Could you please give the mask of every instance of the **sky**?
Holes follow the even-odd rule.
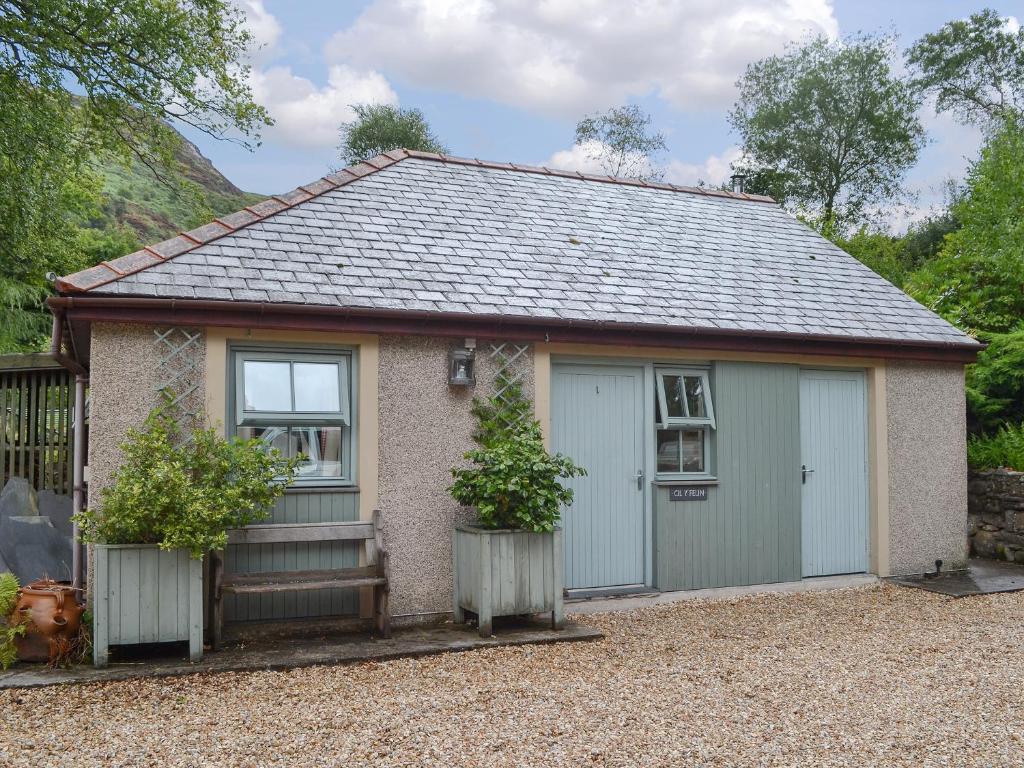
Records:
[[[338,168],[339,125],[352,118],[352,103],[382,103],[419,108],[452,155],[593,171],[592,161],[573,146],[575,124],[581,117],[631,102],[648,112],[668,144],[666,181],[682,184],[725,182],[740,149],[725,117],[736,96],[735,82],[749,62],[783,51],[786,44],[816,33],[839,38],[857,32],[895,32],[902,48],[946,22],[989,6],[1014,22],[1024,19],[1024,0],[979,2],[942,0],[320,0],[238,0],[257,45],[251,53],[251,83],[256,100],[266,106],[277,123],[264,131],[261,145],[251,152],[233,143],[185,132],[222,173],[243,190],[268,194],[286,191]],[[916,198],[907,208],[888,212],[888,225],[897,230],[942,205],[944,179],[960,179],[980,146],[980,133],[924,106],[921,116],[930,140],[905,182]]]

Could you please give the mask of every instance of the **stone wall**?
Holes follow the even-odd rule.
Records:
[[[1024,564],[1024,473],[1005,470],[994,470],[971,474],[969,481],[969,537],[972,556],[1012,561]]]

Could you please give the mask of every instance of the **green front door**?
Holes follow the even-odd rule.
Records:
[[[552,442],[555,450],[567,455],[587,470],[587,476],[569,482],[575,493],[575,501],[563,514],[566,587],[570,589],[629,586],[644,584],[644,430],[643,367],[560,364],[552,368]]]

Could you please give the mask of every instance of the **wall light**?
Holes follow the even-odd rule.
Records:
[[[474,362],[475,354],[475,339],[466,338],[464,348],[457,348],[449,350],[449,385],[454,386],[472,386],[475,382]]]

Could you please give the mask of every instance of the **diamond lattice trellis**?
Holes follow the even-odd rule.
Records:
[[[511,342],[490,343],[489,355],[491,359],[495,374],[495,396],[502,402],[507,404],[508,400],[506,396],[512,388],[516,385],[525,390],[526,385],[528,354],[530,345]]]
[[[203,407],[201,389],[202,363],[202,333],[198,330],[176,327],[154,329],[154,343],[157,349],[157,364],[155,388],[157,393],[168,392],[171,397],[170,408],[176,422],[186,432],[198,424]]]

